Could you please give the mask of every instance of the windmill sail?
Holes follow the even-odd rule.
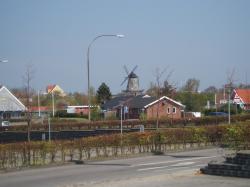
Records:
[[[127,86],[126,90],[122,91],[125,93],[131,95],[138,95],[142,93],[142,90],[139,90],[139,80],[138,76],[133,72],[137,69],[138,66],[137,65],[132,69],[133,70],[129,72],[126,66],[125,65],[123,66],[125,71],[127,75],[121,84],[121,87],[127,80]]]

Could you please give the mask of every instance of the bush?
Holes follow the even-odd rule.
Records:
[[[67,111],[65,110],[60,110],[55,113],[55,117],[62,118],[88,118],[88,116],[87,115],[83,115],[76,113],[67,113]]]

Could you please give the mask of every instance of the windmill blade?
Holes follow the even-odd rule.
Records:
[[[127,76],[121,84],[121,87],[128,79],[128,78]]]
[[[136,70],[138,66],[136,65],[131,72],[131,73],[135,71]]]
[[[129,72],[126,66],[124,64],[123,68],[124,66],[125,71],[127,74],[128,76],[129,74]]]

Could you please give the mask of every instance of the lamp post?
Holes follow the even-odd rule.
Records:
[[[94,38],[89,45],[87,51],[87,71],[88,87],[88,119],[90,122],[91,118],[91,114],[90,107],[91,103],[90,98],[90,71],[88,70],[90,69],[89,65],[90,67],[89,62],[90,62],[89,59],[90,49],[93,43],[98,39],[102,37],[115,37],[122,38],[125,36],[121,34],[102,34],[104,35],[99,35]]]
[[[54,118],[55,114],[55,108],[54,95],[54,91],[52,91],[52,115]]]

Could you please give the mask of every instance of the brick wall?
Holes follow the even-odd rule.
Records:
[[[183,111],[183,108],[176,104],[172,102],[166,100],[162,100],[155,104],[148,107],[145,112],[147,116],[148,119],[152,118],[156,118],[157,117],[157,113],[158,103],[159,105],[159,118],[167,118],[165,117],[176,119],[180,119],[182,117],[181,112],[182,109]]]

